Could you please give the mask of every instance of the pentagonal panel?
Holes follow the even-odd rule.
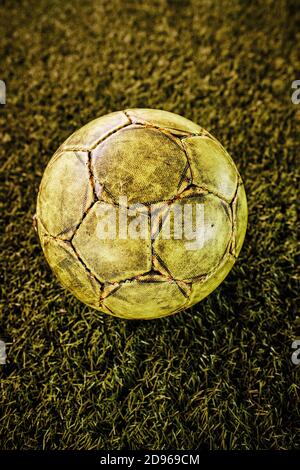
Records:
[[[242,246],[245,237],[247,226],[248,211],[247,206],[247,202],[245,190],[243,184],[240,184],[238,187],[237,193],[233,203],[234,230],[235,236],[235,256],[238,256]]]
[[[162,228],[153,244],[154,248],[154,252],[164,268],[168,269],[173,277],[176,279],[186,280],[205,275],[213,270],[221,261],[229,245],[232,235],[232,223],[230,215],[229,206],[223,201],[216,196],[210,194],[206,195],[186,198],[178,201],[169,206],[169,216],[164,218]]]
[[[129,124],[130,122],[126,115],[122,112],[114,112],[93,120],[75,132],[62,144],[61,149],[65,150],[70,149],[91,150],[99,142],[104,139],[109,135],[114,132]]]
[[[132,109],[126,110],[127,115],[130,117],[133,122],[153,125],[159,127],[172,131],[181,131],[184,133],[190,133],[192,134],[205,132],[203,128],[202,128],[193,122],[177,114],[157,109]]]
[[[150,230],[147,213],[147,208],[142,207],[135,213],[129,213],[127,217],[125,213],[120,214],[121,208],[102,202],[97,202],[87,214],[74,236],[72,243],[78,253],[84,262],[97,278],[103,282],[112,282],[127,279],[145,272],[151,270],[151,245]]]
[[[50,266],[64,287],[68,289],[80,300],[96,308],[99,308],[101,286],[90,273],[89,273],[78,259],[70,243],[48,237],[43,237],[41,241],[45,256]]]
[[[109,137],[92,152],[92,167],[95,178],[98,183],[104,185],[105,189],[117,200],[119,196],[126,196],[129,203],[135,202],[144,203],[159,200],[168,199],[175,195],[183,173],[186,167],[186,159],[184,151],[178,144],[156,129],[138,126],[131,126],[123,129]]]
[[[222,261],[222,263],[218,266],[216,270],[206,277],[197,281],[193,281],[188,306],[189,307],[199,302],[206,297],[220,285],[230,271],[233,266],[235,262],[235,258],[228,254]]]
[[[183,141],[191,167],[193,184],[200,186],[205,186],[209,190],[218,194],[230,203],[234,195],[237,187],[238,173],[232,160],[225,150],[214,140],[206,136],[186,137]]]
[[[175,282],[166,279],[161,282],[140,282],[135,280],[122,284],[119,289],[104,300],[103,304],[111,310],[114,314],[128,318],[135,319],[149,319],[172,314],[184,307],[187,301],[186,297],[181,292]]]
[[[38,215],[49,234],[55,236],[59,235],[63,238],[69,238],[72,234],[87,209],[93,202],[93,193],[92,186],[90,182],[88,166],[88,154],[85,152],[72,152],[70,151],[55,155],[48,165],[43,176],[39,192],[37,208],[37,215]]]

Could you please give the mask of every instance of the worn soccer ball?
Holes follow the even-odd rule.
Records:
[[[221,283],[232,267],[241,249],[247,226],[247,203],[243,183],[231,157],[217,140],[205,130],[191,121],[173,113],[152,109],[129,109],[103,116],[91,122],[71,135],[54,154],[44,173],[38,195],[36,220],[42,248],[50,266],[62,284],[84,303],[102,312],[127,319],[150,319],[169,315],[192,306],[207,296]]]

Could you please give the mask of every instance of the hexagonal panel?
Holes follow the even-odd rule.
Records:
[[[186,298],[181,292],[175,282],[165,279],[160,282],[140,282],[135,280],[124,283],[119,289],[104,300],[103,305],[109,308],[114,314],[128,318],[135,319],[150,319],[169,315],[183,308],[187,302]]]
[[[71,236],[76,226],[80,221],[84,213],[93,201],[93,192],[89,177],[88,160],[88,154],[85,152],[75,152],[69,151],[55,155],[50,161],[44,173],[39,191],[37,207],[37,213],[48,233],[54,236],[60,236],[67,239]]]
[[[247,226],[248,212],[246,195],[243,183],[239,184],[236,196],[233,202],[234,231],[235,235],[235,256],[238,256],[243,244],[246,232]]]
[[[200,186],[205,186],[209,190],[218,194],[228,202],[231,202],[236,190],[238,178],[238,173],[233,161],[220,145],[214,140],[206,136],[186,137],[183,141],[191,167],[193,184]]]
[[[127,228],[121,220],[122,215],[119,207],[102,202],[96,202],[84,219],[74,236],[72,241],[73,245],[86,265],[95,275],[101,282],[113,282],[127,279],[142,274],[151,269],[151,245],[150,230],[146,208],[141,208],[138,214],[135,216],[128,214],[128,223]],[[127,233],[124,232],[124,226],[127,231]]]
[[[181,147],[175,142],[157,129],[138,126],[129,126],[110,136],[92,152],[92,167],[96,181],[104,186],[116,199],[120,196],[126,196],[129,203],[136,202],[143,203],[168,199],[175,195],[187,162],[185,154]]]
[[[162,228],[153,244],[154,251],[163,266],[167,268],[175,279],[186,280],[205,275],[214,269],[221,261],[229,245],[232,235],[232,224],[229,207],[226,202],[211,194],[201,195],[203,196],[189,197],[175,202],[169,206],[169,217],[164,217]],[[169,239],[165,238],[169,235]]]
[[[58,278],[62,285],[72,292],[75,296],[83,302],[95,308],[99,308],[101,290],[101,286],[90,273],[89,273],[78,259],[69,242],[66,242],[48,237],[45,237],[41,239],[42,246],[45,256],[51,268]]]
[[[60,148],[64,150],[70,149],[91,150],[101,140],[105,139],[107,136],[130,123],[130,121],[123,112],[115,112],[103,116],[92,121],[85,125],[75,132],[64,142]]]
[[[235,258],[228,254],[223,260],[219,267],[212,273],[205,278],[197,281],[193,281],[191,291],[188,307],[189,307],[201,301],[217,288],[225,278],[228,274],[232,268],[235,262]]]
[[[134,123],[139,123],[148,124],[156,126],[172,131],[181,131],[184,133],[190,133],[192,134],[205,132],[203,128],[191,121],[177,114],[157,109],[150,109],[144,108],[139,109],[138,108],[134,109],[130,109],[126,110],[127,115],[129,116]]]

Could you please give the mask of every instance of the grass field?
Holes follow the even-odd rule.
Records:
[[[7,364],[0,366],[0,449],[300,449],[299,369],[291,363],[292,342],[300,333],[296,310],[297,190],[296,154],[299,149],[300,106],[291,103],[291,83],[299,77],[299,3],[295,1],[190,0],[112,1],[2,1],[0,5],[0,78],[7,84],[7,104],[0,107],[1,207],[1,236],[0,240],[1,286],[0,337],[7,341]],[[45,167],[52,154],[71,132],[98,116],[127,107],[154,107],[178,113],[197,122],[216,136],[230,152],[245,182],[249,207],[249,226],[243,249],[237,263],[222,285],[205,300],[188,311],[157,321],[126,321],[103,315],[83,305],[61,287],[48,268],[32,225],[38,187]]]

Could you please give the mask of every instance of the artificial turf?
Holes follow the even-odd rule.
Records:
[[[299,368],[291,363],[291,343],[300,333],[296,315],[297,175],[296,157],[299,146],[300,105],[291,104],[291,82],[299,78],[299,1],[238,1],[230,0],[78,1],[2,1],[0,5],[0,78],[7,84],[7,105],[0,106],[1,206],[1,294],[0,337],[7,342],[7,364],[0,366],[0,449],[300,449],[299,389]],[[195,121],[215,135],[232,155],[245,183],[249,207],[249,226],[243,249],[234,268],[219,288],[200,304],[175,316],[148,322],[123,320],[104,315],[85,306],[62,288],[49,269],[32,226],[38,188],[45,167],[52,154],[71,132],[100,115],[130,107],[159,108],[178,113]]]

